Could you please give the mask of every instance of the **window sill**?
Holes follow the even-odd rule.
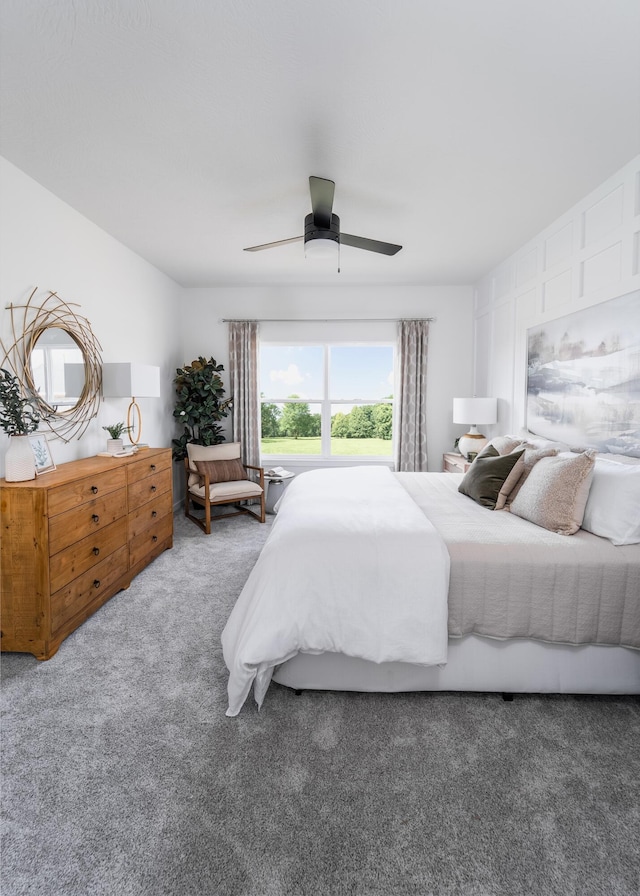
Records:
[[[295,457],[279,455],[266,455],[261,457],[261,465],[266,468],[270,468],[276,465],[281,466],[292,471],[296,468],[306,468],[304,469],[373,465],[380,466],[384,465],[394,469],[395,465],[393,458],[385,457],[364,457],[352,456],[325,458],[311,455],[304,457],[299,456]]]

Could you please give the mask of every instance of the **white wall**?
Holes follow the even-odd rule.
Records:
[[[518,432],[525,426],[526,350],[526,333],[529,328],[640,288],[640,159],[639,155],[483,278],[474,289],[475,394],[499,397],[499,423],[490,429],[494,433]]]
[[[212,356],[225,367],[224,382],[228,389],[228,328],[221,318],[250,318],[255,319],[292,318],[297,320],[324,318],[392,318],[435,317],[430,329],[428,368],[428,398],[429,404],[428,437],[429,469],[439,471],[442,467],[442,453],[452,448],[454,440],[463,430],[452,423],[452,396],[469,394],[472,380],[472,290],[470,286],[386,286],[370,287],[260,287],[187,289],[183,295],[183,350],[185,363],[200,355]]]
[[[143,417],[143,440],[154,446],[169,446],[174,433],[172,378],[181,358],[178,322],[180,287],[174,282],[5,160],[0,157],[0,294],[2,301],[0,336],[7,347],[13,342],[7,304],[23,304],[35,286],[39,287],[43,298],[50,289],[69,303],[77,303],[76,312],[86,318],[102,348],[102,362],[131,361],[161,366],[161,399],[139,399]],[[66,444],[57,439],[49,442],[55,464],[93,455],[105,449],[107,434],[100,427],[126,419],[127,399],[110,399],[101,403],[99,413],[81,439]],[[4,460],[8,439],[0,432],[0,475],[4,475]]]

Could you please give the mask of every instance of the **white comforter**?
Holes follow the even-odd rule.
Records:
[[[270,682],[274,667],[300,652],[315,653],[330,651],[378,662],[403,661],[432,666],[447,662],[447,598],[449,578],[449,554],[441,537],[387,467],[354,467],[343,469],[313,471],[300,475],[288,488],[266,544],[230,616],[222,636],[223,653],[229,672],[229,716],[237,715],[254,683],[254,697],[260,707]]]

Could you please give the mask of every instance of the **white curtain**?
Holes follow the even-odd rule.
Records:
[[[398,391],[396,425],[396,470],[401,471],[427,472],[427,453],[426,401],[427,383],[427,365],[429,324],[428,320],[401,320],[398,326],[399,366],[400,382]]]
[[[230,392],[233,398],[232,415],[233,440],[242,443],[242,457],[245,463],[252,465],[260,465],[260,426],[258,364],[258,323],[254,321],[238,321],[229,323],[229,346]]]

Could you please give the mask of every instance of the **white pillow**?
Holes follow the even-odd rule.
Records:
[[[633,544],[640,543],[640,464],[618,463],[596,457],[594,473],[582,523],[582,528],[594,534],[608,539],[615,545]]]

